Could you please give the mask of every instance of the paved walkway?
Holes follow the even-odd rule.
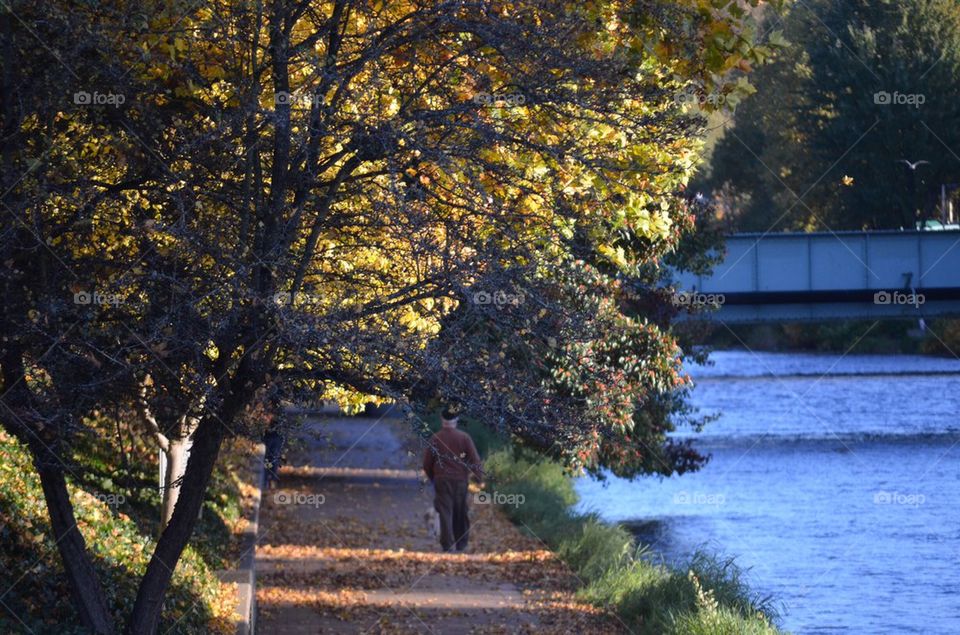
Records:
[[[265,494],[256,567],[258,572],[259,634],[373,633],[617,633],[617,621],[574,599],[575,579],[540,543],[522,535],[491,505],[472,505],[472,543],[468,554],[441,554],[430,524],[431,493],[418,479],[420,451],[412,435],[397,421],[354,418],[313,419],[305,426],[303,438],[288,451],[288,465],[281,471],[281,487]]]

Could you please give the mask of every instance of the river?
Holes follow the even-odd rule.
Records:
[[[960,360],[917,356],[772,353],[721,351],[712,353],[713,366],[688,368],[696,383],[691,398],[703,413],[717,412],[721,416],[696,435],[698,446],[713,457],[702,471],[680,477],[577,482],[581,510],[598,512],[604,519],[628,523],[640,539],[670,562],[680,561],[697,548],[736,557],[756,592],[773,595],[781,611],[781,626],[794,633],[960,633]]]

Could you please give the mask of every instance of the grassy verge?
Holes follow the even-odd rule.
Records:
[[[139,577],[144,573],[155,544],[158,526],[160,497],[157,488],[157,459],[155,450],[141,439],[119,434],[101,436],[79,455],[68,476],[78,524],[92,554],[117,624],[122,624],[132,608]],[[0,632],[81,633],[56,546],[52,539],[41,487],[26,450],[13,438],[0,431],[0,568],[6,580],[1,586]],[[226,445],[214,476],[197,530],[177,567],[164,606],[159,632],[232,634],[236,592],[234,586],[220,583],[214,570],[234,566],[238,549],[237,530],[242,522],[242,499],[251,492],[241,477],[249,468],[251,447],[241,441]]]
[[[485,461],[491,479],[488,488],[505,495],[523,496],[523,504],[502,506],[509,517],[524,529],[543,541],[563,559],[584,583],[579,595],[596,605],[607,607],[615,611],[631,631],[642,634],[673,635],[752,635],[780,633],[774,624],[777,616],[769,598],[758,597],[750,592],[739,569],[732,560],[721,560],[704,553],[694,554],[684,567],[670,567],[650,561],[629,532],[621,526],[606,524],[594,515],[581,515],[570,511],[576,496],[570,479],[556,463],[540,460],[507,447],[492,452]]]
[[[960,319],[940,319],[932,321],[927,335],[921,352],[948,357],[957,357],[960,353]]]

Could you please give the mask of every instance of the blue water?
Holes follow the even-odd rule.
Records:
[[[632,482],[611,478],[605,484],[583,479],[577,483],[582,509],[596,511],[610,521],[625,521],[667,561],[681,561],[698,547],[733,556],[746,568],[753,590],[775,597],[782,613],[781,625],[793,633],[960,633],[960,364],[959,360],[908,356],[876,356],[733,352],[714,352],[715,366],[690,368],[695,381],[692,401],[706,413],[717,412],[721,417],[695,436],[699,448],[712,454],[712,461],[700,473],[667,479],[647,478]]]

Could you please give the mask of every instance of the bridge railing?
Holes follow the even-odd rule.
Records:
[[[727,237],[725,258],[708,277],[684,273],[677,278],[677,289],[723,298],[720,318],[741,314],[763,320],[765,316],[781,316],[772,319],[817,319],[831,317],[906,316],[910,311],[895,307],[882,308],[884,304],[908,304],[892,294],[922,294],[929,311],[954,314],[960,310],[960,231],[871,231],[866,232],[737,234]]]

